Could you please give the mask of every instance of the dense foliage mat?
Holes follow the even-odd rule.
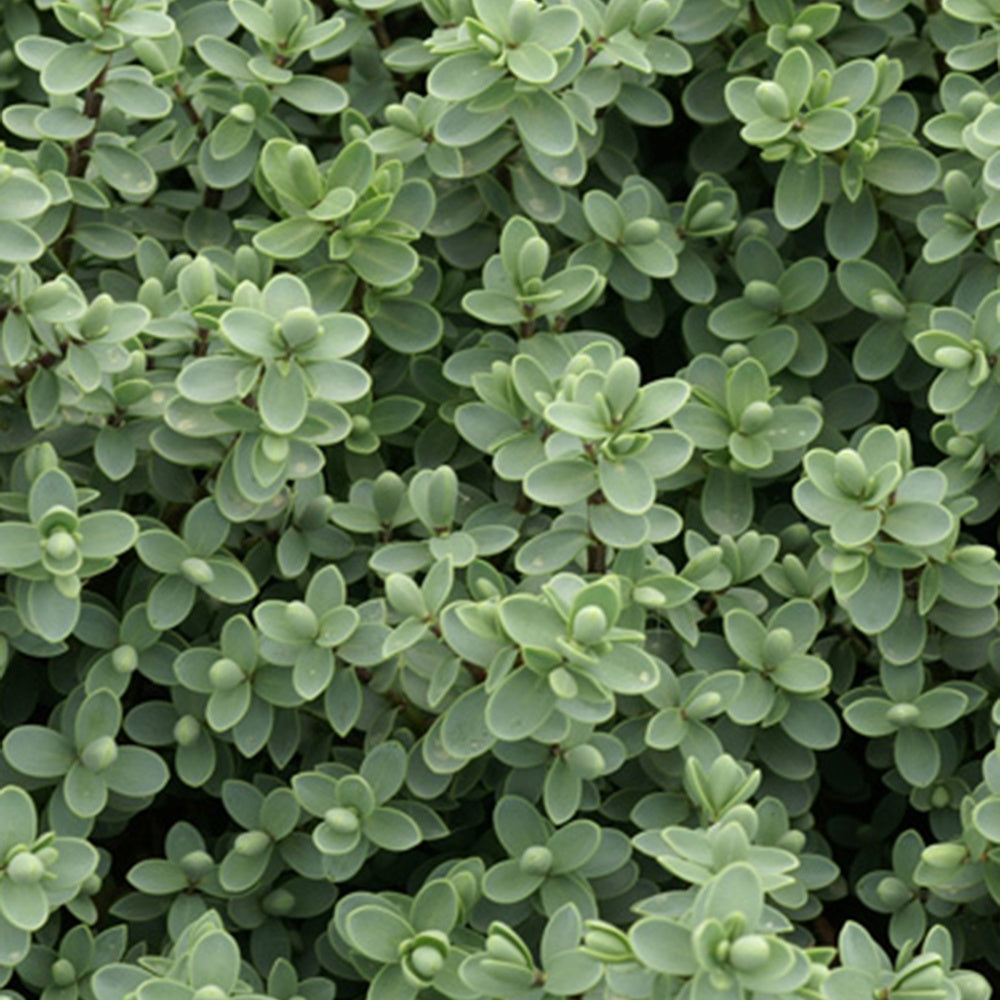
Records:
[[[996,0],[141,0],[0,0],[0,987],[3,1000],[415,1000],[986,1000],[1000,968],[1000,569],[993,549],[1000,498],[1000,2]]]

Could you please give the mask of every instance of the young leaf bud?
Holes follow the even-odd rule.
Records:
[[[865,495],[868,489],[869,475],[866,467],[860,455],[852,449],[845,449],[838,452],[835,457],[834,477],[836,484],[850,497],[861,497]]]
[[[754,92],[754,96],[758,105],[766,115],[783,121],[788,119],[791,114],[789,99],[783,88],[777,83],[773,81],[762,81],[757,86]]]
[[[660,222],[652,218],[641,218],[633,220],[626,225],[622,237],[624,244],[638,246],[650,244],[657,239],[660,233]]]
[[[734,968],[741,972],[750,973],[764,965],[770,957],[771,949],[769,942],[764,936],[757,934],[742,935],[731,943],[728,956],[728,963]]]
[[[547,875],[555,861],[550,848],[536,844],[525,849],[519,860],[519,868],[527,874],[539,876]]]
[[[751,279],[744,288],[744,296],[748,303],[756,308],[769,312],[777,313],[781,310],[782,298],[779,289],[772,283],[758,279]]]
[[[608,628],[607,618],[603,610],[595,605],[587,605],[579,610],[575,616],[572,623],[571,634],[574,641],[581,645],[587,646],[594,645],[604,636]]]
[[[901,702],[891,706],[886,713],[886,720],[898,728],[904,728],[912,726],[920,719],[920,711],[915,705],[905,702]]]
[[[227,691],[235,688],[246,681],[247,677],[240,665],[230,658],[223,657],[215,661],[209,669],[208,679],[214,690],[221,691]]]

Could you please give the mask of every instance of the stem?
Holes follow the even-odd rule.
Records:
[[[487,672],[482,667],[462,659],[461,663],[462,667],[468,672],[474,683],[478,684],[484,682],[487,677]]]
[[[372,22],[377,43],[380,49],[386,49],[390,47],[392,43],[392,39],[389,33],[383,17],[379,11],[371,11],[367,13]]]
[[[172,89],[179,103],[190,121],[195,127],[199,138],[204,139],[208,133],[203,119],[194,106],[189,96],[187,95],[179,81],[174,83]]]
[[[39,368],[50,368],[63,358],[64,354],[47,351],[38,357],[22,365],[15,370],[13,380],[6,380],[0,383],[0,390],[5,391],[21,388],[27,384]],[[68,339],[59,344],[60,351],[64,352],[69,343]]]
[[[196,131],[199,140],[203,142],[207,139],[208,131],[203,118],[194,106],[190,97],[185,91],[180,82],[176,81],[173,86],[172,90],[178,102]],[[220,189],[206,185],[203,194],[202,205],[207,208],[218,208],[221,204],[224,192]]]
[[[111,60],[110,57],[98,75],[91,83],[85,92],[83,114],[95,123],[89,133],[76,141],[70,151],[67,168],[67,176],[80,178],[84,175],[90,150],[92,146],[103,104],[103,94],[100,89],[104,84]],[[77,214],[77,204],[73,203],[63,230],[55,242],[53,249],[58,260],[65,267],[68,262],[71,251],[70,238],[75,227]]]
[[[110,63],[110,59],[96,78],[89,86],[85,94],[83,115],[95,122],[94,128],[86,135],[77,140],[71,150],[67,170],[67,175],[73,177],[82,177],[86,167],[86,158],[93,143],[96,127],[103,105],[103,94],[100,90],[105,81],[107,70]]]
[[[587,549],[587,573],[603,574],[606,573],[606,549],[604,544],[593,538]]]

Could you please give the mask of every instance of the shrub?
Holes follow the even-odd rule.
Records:
[[[1000,653],[994,532],[1000,501],[1000,90],[997,0],[76,0],[0,0],[0,573],[0,996],[49,1000],[431,1000],[782,1000],[986,1000],[1000,964]]]

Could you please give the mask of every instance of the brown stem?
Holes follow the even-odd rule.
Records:
[[[102,70],[85,91],[83,114],[95,123],[89,133],[76,141],[70,151],[67,167],[67,176],[80,178],[84,175],[88,158],[94,139],[103,104],[103,94],[100,88],[104,85],[110,62],[110,57]],[[75,202],[71,207],[65,226],[54,244],[54,253],[64,268],[68,262],[71,249],[70,238],[75,227],[77,214],[77,206]]]
[[[825,946],[835,946],[837,941],[837,935],[831,923],[826,917],[821,915],[813,921],[813,925],[820,943]]]
[[[172,89],[180,105],[191,123],[196,129],[199,138],[204,139],[208,133],[202,117],[192,103],[191,98],[187,95],[179,81],[174,83]]]
[[[190,97],[185,91],[178,80],[173,86],[172,90],[178,102],[196,131],[199,140],[203,142],[207,139],[208,131],[203,118],[194,106]],[[224,192],[220,189],[206,185],[203,194],[202,205],[207,208],[218,208],[221,204]]]
[[[590,573],[602,574],[606,573],[606,549],[603,544],[595,539],[588,545],[587,552],[587,572]]]
[[[37,370],[41,368],[50,368],[63,358],[63,353],[58,353],[46,351],[35,359],[20,366],[14,372],[14,379],[0,382],[0,390],[6,391],[23,387],[29,382]],[[59,344],[60,351],[64,352],[70,341],[64,341]]]
[[[193,355],[196,357],[202,357],[206,355],[208,348],[209,332],[206,328],[199,326],[197,330],[197,339],[193,349]]]
[[[392,40],[380,11],[368,11],[368,16],[372,22],[377,43],[380,49],[386,49],[391,46]]]
[[[469,674],[473,681],[477,684],[484,682],[487,677],[487,672],[482,667],[462,659],[461,665]]]
[[[86,163],[86,158],[93,143],[96,127],[103,105],[103,94],[100,89],[104,84],[110,59],[97,77],[89,86],[85,94],[83,115],[95,122],[94,128],[86,135],[77,140],[71,150],[67,170],[67,175],[73,177],[81,177],[85,171]]]

